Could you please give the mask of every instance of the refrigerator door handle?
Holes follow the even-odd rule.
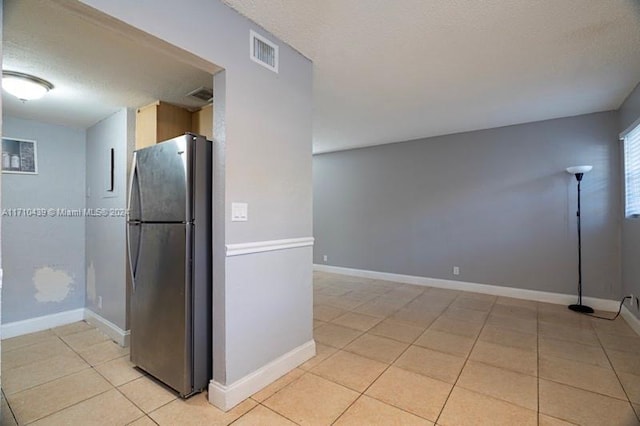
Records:
[[[127,239],[129,271],[130,271],[131,279],[132,291],[135,291],[136,286],[136,282],[135,278],[141,249],[140,244],[142,236],[143,228],[141,225],[140,221],[130,221],[127,227],[127,231],[126,235]],[[134,254],[132,249],[131,240],[131,234],[130,227],[135,226],[141,227],[138,233],[136,248],[135,259],[134,263]]]
[[[140,247],[142,232],[141,222],[138,217],[132,220],[130,216],[132,204],[132,199],[136,194],[140,200],[140,195],[139,180],[137,176],[137,153],[134,151],[133,156],[130,179],[129,186],[129,196],[127,212],[128,222],[126,238],[127,236],[128,257],[129,267],[131,278],[132,291],[135,292],[136,284],[135,279],[138,261],[139,261]],[[140,229],[136,236],[138,240],[136,245],[135,262],[133,261],[134,257],[131,242],[131,226],[140,226]],[[139,201],[138,205],[141,213],[141,201]]]
[[[137,178],[136,180],[137,168],[137,154],[134,150],[131,169],[129,183],[129,187],[127,209],[127,220],[131,220],[130,214],[131,212],[132,202],[134,191],[134,183],[137,183],[137,192],[139,195],[139,183]]]

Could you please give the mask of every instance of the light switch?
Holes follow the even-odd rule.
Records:
[[[248,221],[248,203],[232,203],[231,210],[232,210],[231,221]]]

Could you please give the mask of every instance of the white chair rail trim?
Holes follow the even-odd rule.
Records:
[[[261,241],[255,242],[231,244],[226,244],[226,256],[228,257],[271,251],[313,246],[314,242],[314,237],[305,237],[303,238],[296,238],[276,240]]]

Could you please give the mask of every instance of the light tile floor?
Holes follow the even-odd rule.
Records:
[[[225,414],[207,403],[205,393],[185,401],[131,365],[126,351],[84,322],[2,341],[2,424],[71,425],[192,425],[217,424],[252,425],[566,425],[640,425],[640,339],[621,318],[612,322],[593,319],[568,311],[565,306],[320,273],[314,275],[314,331],[318,355]]]

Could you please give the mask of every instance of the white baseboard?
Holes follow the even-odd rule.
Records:
[[[623,317],[632,329],[639,335],[640,335],[640,319],[633,314],[627,307],[623,305],[621,312],[622,317]]]
[[[83,321],[85,308],[80,308],[53,314],[47,315],[19,321],[2,324],[0,331],[1,339],[6,339],[30,333],[41,331],[75,322]]]
[[[99,315],[89,309],[84,309],[84,320],[91,324],[107,335],[122,347],[128,347],[130,342],[130,330],[125,331],[113,323]]]
[[[225,411],[229,410],[244,400],[273,382],[309,359],[316,355],[316,350],[314,340],[311,340],[296,348],[250,374],[229,385],[224,385],[212,380],[209,385],[209,402],[220,409]]]
[[[80,321],[85,320],[110,337],[119,344],[125,347],[129,345],[129,331],[124,331],[114,324],[88,309],[84,308],[80,308],[54,314],[42,316],[25,320],[2,324],[0,331],[1,338],[4,339],[45,330],[56,327],[61,326]]]
[[[348,268],[325,265],[314,264],[314,270],[318,271],[358,277],[376,279],[425,286],[480,293],[557,304],[569,305],[576,302],[577,295],[572,295],[524,289],[442,279],[431,278]],[[596,309],[607,311],[617,311],[620,301],[588,297],[583,297],[584,303]]]

